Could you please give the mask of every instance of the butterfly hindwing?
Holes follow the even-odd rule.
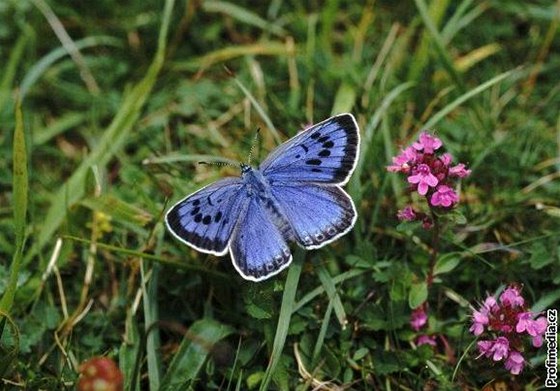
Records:
[[[278,273],[289,265],[293,259],[285,239],[285,233],[281,232],[273,212],[257,197],[252,197],[245,214],[240,218],[239,223],[233,234],[230,246],[232,261],[238,272],[246,279],[254,281],[260,281]]]
[[[170,208],[166,215],[165,220],[168,228],[176,238],[199,251],[216,255],[223,255],[227,252],[230,239],[234,228],[240,215],[246,208],[248,201],[243,195],[244,182],[239,178],[225,178],[207,186],[185,198]]]
[[[342,184],[346,183],[357,162],[359,151],[359,135],[357,123],[351,114],[340,114],[315,125],[303,131],[275,149],[259,167],[262,172],[271,182],[282,181],[294,181],[330,184]]]
[[[317,184],[288,184],[280,185],[272,187],[272,194],[290,225],[296,240],[300,245],[308,249],[318,248],[333,241],[348,232],[354,225],[357,215],[352,199],[344,190],[337,186],[328,186]]]

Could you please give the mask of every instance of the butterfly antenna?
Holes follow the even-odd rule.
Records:
[[[230,162],[221,162],[223,161],[213,162],[199,161],[198,164],[205,165],[212,165],[221,166],[219,167],[227,166],[238,167],[238,165]]]
[[[248,157],[248,163],[246,164],[250,165],[251,163],[252,155],[254,151],[255,146],[257,143],[259,135],[260,129],[261,128],[257,128],[256,133],[251,146]]]

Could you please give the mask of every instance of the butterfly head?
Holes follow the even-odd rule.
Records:
[[[241,174],[245,174],[253,170],[251,166],[247,164],[241,163],[240,166],[241,170]]]

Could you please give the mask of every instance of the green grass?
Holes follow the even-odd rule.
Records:
[[[0,164],[0,376],[7,389],[74,389],[80,363],[98,354],[114,358],[125,376],[125,390],[221,389],[226,390],[312,390],[323,382],[356,390],[479,389],[491,381],[505,381],[511,389],[535,389],[544,383],[546,346],[526,353],[531,362],[518,377],[480,358],[469,330],[471,307],[510,282],[522,283],[524,295],[536,312],[560,306],[560,42],[558,37],[560,3],[547,1],[367,1],[361,4],[333,0],[309,4],[294,2],[150,1],[113,2],[7,1],[0,5]],[[361,129],[361,158],[348,186],[360,216],[351,233],[321,250],[295,251],[295,264],[272,279],[256,284],[239,278],[229,259],[203,255],[178,243],[164,230],[163,213],[174,201],[223,176],[239,174],[235,168],[195,164],[199,161],[246,161],[256,129],[261,128],[255,163],[303,127],[344,111],[355,114]],[[384,170],[390,159],[427,127],[435,131],[458,161],[465,162],[474,172],[460,184],[462,222],[442,230],[433,286],[426,287],[432,243],[430,232],[399,225],[395,212],[408,202],[405,180]],[[415,332],[409,327],[410,309],[427,298],[431,310],[428,333],[440,336],[438,348],[414,347]]]

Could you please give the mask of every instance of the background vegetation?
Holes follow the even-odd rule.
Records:
[[[7,0],[0,1],[0,216],[1,372],[5,388],[72,389],[80,362],[101,354],[117,360],[125,378],[125,389],[313,389],[321,381],[351,389],[476,389],[498,380],[513,389],[535,389],[543,384],[545,348],[532,352],[532,362],[520,376],[512,376],[501,366],[478,358],[469,329],[470,307],[510,282],[524,284],[523,293],[537,311],[558,306],[560,275],[559,234],[560,202],[560,44],[558,38],[560,3],[548,0],[426,1],[237,1],[117,1]],[[351,234],[319,251],[296,252],[297,263],[270,281],[257,284],[240,279],[227,257],[217,258],[192,251],[166,234],[161,217],[168,204],[225,175],[237,175],[234,169],[196,165],[197,160],[245,160],[256,128],[263,129],[257,160],[304,126],[343,111],[353,112],[360,124],[363,144],[360,163],[348,187],[359,209],[359,220]],[[446,229],[439,246],[445,264],[429,291],[430,333],[438,336],[438,347],[416,346],[409,322],[412,305],[423,296],[418,290],[427,272],[431,241],[430,233],[408,227],[397,230],[396,211],[407,202],[403,179],[384,170],[390,159],[425,127],[433,128],[451,153],[474,171],[462,184],[460,209],[467,222]]]

